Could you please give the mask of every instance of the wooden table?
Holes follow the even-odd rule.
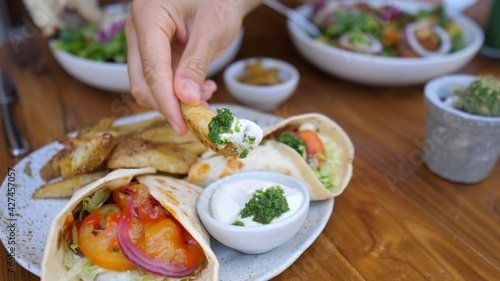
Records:
[[[329,76],[305,61],[293,47],[287,33],[284,18],[266,7],[260,7],[245,20],[245,38],[239,57],[267,56],[289,61],[299,69],[301,78],[296,94],[273,112],[280,117],[309,112],[324,113],[339,123],[351,137],[356,149],[353,178],[344,193],[336,198],[334,211],[324,231],[296,262],[273,280],[495,280],[500,274],[500,163],[486,181],[475,185],[454,184],[432,174],[422,162],[422,146],[426,117],[421,86],[389,88],[364,86]],[[16,113],[22,130],[35,150],[71,131],[93,124],[101,118],[112,115],[128,115],[146,110],[136,105],[128,94],[119,95],[102,91],[85,85],[75,80],[61,69],[50,54],[43,40],[32,33],[17,53],[10,53],[6,45],[0,49],[0,66],[13,74],[19,89],[20,99],[16,106]],[[0,257],[0,280],[40,280],[18,265],[15,273],[10,273],[7,252],[1,246]],[[461,73],[478,73],[491,72],[500,77],[499,62],[478,55]],[[0,138],[0,166],[2,175],[19,160],[9,157],[3,138]],[[211,102],[236,102],[227,94],[220,73],[214,78],[220,87]]]

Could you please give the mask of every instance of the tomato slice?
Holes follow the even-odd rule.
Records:
[[[164,218],[165,219],[154,220],[144,224],[144,236],[142,245],[138,245],[145,253],[154,258],[160,259],[166,262],[172,262],[176,264],[181,265],[185,268],[197,267],[202,263],[205,258],[203,250],[199,244],[195,242],[189,233],[174,219]]]
[[[162,275],[175,277],[183,272],[191,272],[198,268],[205,259],[205,255],[202,248],[176,219],[172,216],[157,202],[149,196],[149,191],[147,187],[141,184],[136,184],[131,189],[133,192],[129,202],[123,213],[119,228],[120,243],[122,243],[125,254],[131,261],[149,271]]]
[[[103,268],[116,271],[124,271],[136,268],[123,254],[117,240],[117,225],[123,211],[115,204],[107,204],[92,213],[85,218],[78,230],[78,241],[80,249],[87,258],[95,264]]]
[[[113,190],[112,192],[112,196],[114,203],[116,203],[121,209],[125,209],[125,208],[127,204],[130,199],[131,195],[125,191],[125,188],[120,188],[122,189]]]
[[[314,159],[320,163],[324,160],[320,157],[316,157],[319,155],[324,155],[325,153],[325,149],[322,141],[316,132],[315,132],[311,130],[301,130],[296,133],[299,137],[303,139],[306,144],[307,149],[308,161]]]
[[[149,189],[145,185],[141,184],[137,184],[132,187],[133,195],[136,213],[137,213],[141,221],[146,221],[153,220],[167,217],[166,211],[158,202],[150,197],[149,193]]]

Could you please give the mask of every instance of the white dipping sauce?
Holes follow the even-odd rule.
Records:
[[[287,200],[290,210],[284,213],[279,217],[273,219],[270,223],[274,223],[283,220],[292,215],[299,209],[304,199],[300,191],[289,187],[279,183],[260,179],[241,179],[228,182],[217,188],[212,196],[210,204],[212,215],[214,219],[225,224],[231,224],[237,220],[243,222],[245,226],[256,226],[261,224],[252,220],[253,216],[243,218],[238,214],[245,206],[245,205],[252,197],[253,192],[259,189],[265,190],[270,187],[279,186],[284,192],[283,194]]]
[[[253,150],[257,147],[262,140],[263,136],[263,132],[262,128],[253,122],[245,119],[238,119],[234,117],[231,127],[231,133],[222,133],[220,136],[221,139],[233,144],[238,150],[238,154],[242,154],[243,151],[248,150],[248,151]]]

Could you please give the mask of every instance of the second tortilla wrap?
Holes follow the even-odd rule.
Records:
[[[266,131],[265,139],[269,139],[272,134],[288,126],[300,126],[306,124],[310,124],[315,127],[317,133],[323,140],[331,140],[336,147],[335,160],[338,164],[334,180],[333,188],[326,188],[306,162],[296,151],[287,145],[273,140],[266,140],[243,160],[235,157],[227,157],[206,153],[190,168],[187,180],[201,186],[206,186],[218,179],[236,173],[246,171],[269,170],[287,174],[305,182],[308,187],[311,200],[321,200],[331,198],[340,195],[344,190],[351,179],[353,170],[352,163],[354,156],[354,147],[349,137],[339,125],[325,115],[314,113],[310,113],[290,117]]]

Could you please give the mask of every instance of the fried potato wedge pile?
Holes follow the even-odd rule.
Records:
[[[181,176],[186,175],[190,167],[202,153],[206,151],[205,146],[191,133],[181,136],[177,134],[162,115],[154,118],[135,123],[124,125],[114,125],[116,118],[103,118],[96,125],[79,131],[76,136],[67,136],[59,141],[64,147],[51,158],[40,170],[40,176],[46,183],[34,192],[33,198],[68,198],[79,188],[107,174],[110,170],[124,168],[136,168],[151,167],[159,171],[175,176]]]

